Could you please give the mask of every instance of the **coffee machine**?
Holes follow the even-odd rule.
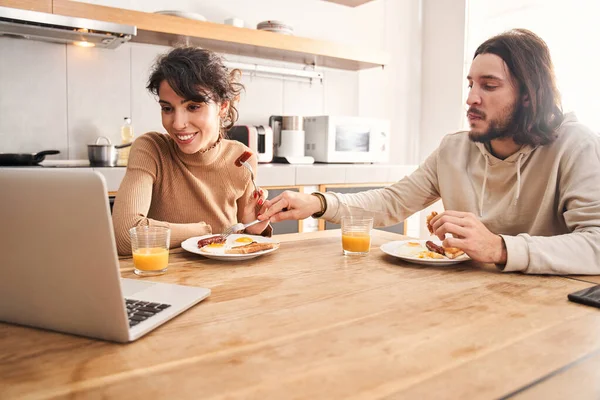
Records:
[[[274,115],[269,118],[269,125],[273,131],[274,155],[273,162],[280,162],[294,164],[314,164],[314,158],[309,156],[305,156],[305,132],[303,128],[303,117],[299,116],[276,116]]]

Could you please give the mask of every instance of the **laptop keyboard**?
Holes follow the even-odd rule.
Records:
[[[171,306],[170,304],[157,303],[141,301],[130,299],[125,299],[129,323],[129,326],[132,327],[147,319],[152,317]]]

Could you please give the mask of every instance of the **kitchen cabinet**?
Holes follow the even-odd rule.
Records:
[[[0,6],[16,8],[39,12],[52,13],[52,0],[0,0]]]
[[[53,0],[52,7],[54,14],[99,20],[137,26],[138,34],[131,41],[151,44],[170,45],[184,41],[190,44],[204,47],[217,52],[284,61],[348,70],[359,70],[383,66],[389,63],[390,56],[387,52],[369,47],[364,48],[325,41],[245,28],[241,28],[223,24],[199,21],[170,16],[65,0]],[[24,8],[15,4],[18,0],[0,0],[0,6],[10,2],[15,7]]]
[[[303,221],[298,221],[288,220],[290,221],[285,221],[273,223],[273,233],[275,234],[298,233],[303,231]],[[277,196],[286,190],[298,192],[303,192],[303,187],[263,187],[268,190],[268,198],[271,199]]]
[[[351,193],[388,186],[392,182],[399,180],[413,172],[418,167],[413,165],[365,165],[323,164],[305,165],[271,164],[259,164],[257,184],[269,191],[269,198],[272,199],[286,190],[309,193],[316,190],[323,191],[332,191],[344,193]],[[326,224],[324,220],[314,220],[310,219],[300,221],[287,221],[274,224],[275,233],[292,233],[319,230],[331,229],[336,226],[332,224]],[[103,175],[106,182],[109,200],[113,201],[127,169],[120,167],[96,167],[92,168]],[[412,226],[410,221],[382,229],[388,231],[406,234],[408,226]],[[83,164],[87,165],[87,160],[72,160],[73,169],[80,169]],[[46,167],[56,166],[55,162],[48,160],[43,162]],[[418,236],[418,232],[412,232],[413,236]],[[64,167],[64,163],[59,164]]]
[[[277,234],[298,233],[303,232],[303,221],[294,221],[290,220],[288,221],[284,221],[272,224],[273,226],[273,234]],[[284,187],[274,188],[264,187],[269,193],[269,198],[273,198],[281,193],[286,190],[294,191],[298,192],[302,192],[302,187]],[[110,210],[112,215],[113,207],[117,192],[109,192],[108,195]]]
[[[356,184],[352,185],[319,185],[319,192],[328,192],[328,191],[340,193],[355,193],[373,189],[376,189],[388,186],[388,184],[375,185],[371,184],[367,184],[359,185]],[[392,226],[384,227],[377,227],[377,229],[390,232],[398,233],[406,235],[406,226],[405,222],[403,222]],[[340,225],[327,222],[323,220],[319,220],[319,230],[340,229]]]

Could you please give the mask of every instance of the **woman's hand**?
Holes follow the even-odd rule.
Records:
[[[306,218],[317,212],[321,211],[321,203],[318,197],[309,194],[290,191],[285,191],[272,199],[265,202],[259,212],[258,219],[265,221],[277,222],[285,220],[298,220]]]
[[[242,217],[241,222],[246,223],[252,222],[257,219],[257,212],[264,204],[268,196],[268,191],[265,189],[258,188],[258,191],[253,191],[251,200],[247,202],[244,208]],[[246,229],[247,234],[252,234],[259,235],[265,230],[269,223],[269,221],[267,220],[247,228]]]

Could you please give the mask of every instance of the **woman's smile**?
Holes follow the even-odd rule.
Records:
[[[174,133],[174,135],[177,141],[182,144],[188,144],[192,142],[198,133],[199,132],[193,132],[191,133]]]

